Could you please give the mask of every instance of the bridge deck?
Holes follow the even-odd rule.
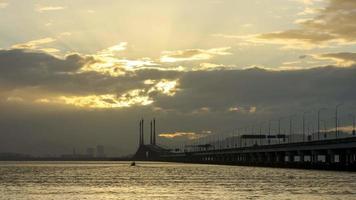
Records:
[[[201,155],[224,154],[245,153],[256,153],[279,152],[301,151],[324,150],[330,150],[349,149],[356,148],[356,137],[351,137],[349,138],[345,138],[328,140],[312,141],[307,142],[289,143],[282,144],[264,145],[253,146],[236,148],[220,149],[214,149],[203,151],[199,151],[182,153],[174,153],[163,155],[161,157],[173,157],[177,156],[179,157],[184,156],[188,153],[188,154]]]

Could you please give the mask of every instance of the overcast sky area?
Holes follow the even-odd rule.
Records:
[[[148,121],[155,116],[157,120],[158,143],[167,144],[187,142],[195,138],[231,134],[234,129],[262,125],[271,119],[275,130],[275,121],[281,118],[283,131],[287,125],[288,117],[295,114],[296,132],[300,131],[300,116],[307,110],[308,127],[315,130],[316,113],[321,107],[329,108],[322,111],[322,118],[329,130],[334,126],[333,119],[336,105],[342,103],[340,110],[340,126],[346,130],[350,129],[352,122],[350,115],[356,113],[356,0],[154,0],[150,1],[130,0],[0,0],[0,152],[14,152],[38,155],[56,155],[71,153],[74,146],[79,153],[98,144],[104,145],[108,154],[113,156],[133,154],[138,144],[138,122],[142,116],[146,121],[146,134],[149,130]]]

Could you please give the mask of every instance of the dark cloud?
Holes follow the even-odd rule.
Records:
[[[92,71],[79,71],[86,66],[97,62],[92,56],[83,56],[76,54],[69,55],[64,58],[58,58],[46,53],[26,50],[15,49],[13,50],[0,50],[0,87],[9,89],[36,88],[49,92],[53,91],[59,94],[84,95],[92,94],[121,93],[139,87],[149,87],[144,85],[143,81],[147,79],[153,79],[172,78],[177,76],[176,71],[163,71],[147,69],[143,69],[136,73],[127,71],[125,76],[114,77]]]
[[[329,107],[329,113],[324,113],[323,117],[332,119],[332,110],[337,103],[344,102],[347,109],[340,111],[341,115],[353,112],[349,108],[355,104],[356,67],[340,68],[330,66],[311,69],[287,71],[272,71],[256,68],[243,70],[181,71],[163,71],[155,69],[143,69],[129,72],[123,76],[114,77],[96,72],[79,72],[82,67],[89,62],[93,62],[93,58],[77,55],[73,55],[62,58],[54,57],[44,53],[19,50],[0,50],[0,80],[1,84],[0,117],[0,151],[15,151],[39,154],[52,153],[70,153],[72,146],[80,149],[102,143],[110,149],[109,154],[114,155],[132,153],[137,145],[137,120],[142,117],[150,118],[155,116],[158,120],[158,127],[159,133],[194,133],[205,131],[211,131],[215,133],[221,133],[219,131],[276,118],[305,110],[315,111],[321,107]],[[144,89],[154,102],[146,106],[135,105],[131,107],[108,109],[94,109],[78,108],[72,105],[28,103],[27,96],[38,95],[42,97],[67,94],[79,96],[88,94],[95,95],[110,93],[121,93],[132,89]],[[149,86],[143,82],[147,80],[179,80],[175,95],[170,96],[160,92],[148,92]],[[38,89],[37,93],[31,92],[21,97],[23,101],[12,94],[30,88]],[[103,99],[107,103],[111,103],[112,99]],[[350,121],[344,120],[344,124]]]
[[[92,62],[92,58],[88,58],[82,57],[76,54],[69,55],[62,59],[53,56],[42,52],[29,51],[27,50],[14,49],[12,50],[0,50],[0,80],[3,86],[6,85],[6,86],[15,88],[20,87],[46,87],[51,86],[60,88],[58,86],[65,87],[72,78],[71,73],[75,73],[87,63]]]
[[[38,74],[51,74],[59,72],[74,72],[80,69],[82,66],[91,61],[91,59],[82,57],[76,54],[67,55],[64,59],[60,59],[46,53],[27,50],[21,49],[13,49],[11,50],[0,50],[0,58],[1,62],[0,69],[2,74],[5,73],[8,75],[15,74],[19,75],[24,74],[28,75],[29,73]]]
[[[281,71],[270,71],[256,68],[247,70],[231,70],[209,71],[190,72],[184,75],[180,81],[180,86],[181,92],[178,92],[176,96],[158,100],[157,104],[164,107],[176,109],[182,109],[187,111],[197,109],[203,107],[209,107],[213,109],[223,110],[233,106],[255,106],[258,108],[262,108],[276,107],[284,105],[291,105],[307,103],[310,105],[317,105],[322,102],[331,104],[337,102],[345,101],[352,102],[356,95],[352,94],[353,84],[356,84],[354,76],[356,69],[355,67],[347,68],[325,67],[305,70]]]
[[[308,55],[303,55],[299,56],[299,59],[304,59],[308,57]]]

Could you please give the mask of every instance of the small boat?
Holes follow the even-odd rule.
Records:
[[[133,162],[131,162],[130,166],[136,166],[136,164],[133,160]]]

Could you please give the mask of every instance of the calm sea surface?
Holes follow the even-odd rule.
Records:
[[[44,199],[63,200],[94,199],[92,200],[109,199],[195,199],[299,199],[305,200],[332,199],[356,199],[356,173],[283,169],[247,167],[183,164],[138,162],[136,167],[130,167],[128,162],[0,162],[0,199],[12,199],[16,200],[27,199],[40,200]]]

